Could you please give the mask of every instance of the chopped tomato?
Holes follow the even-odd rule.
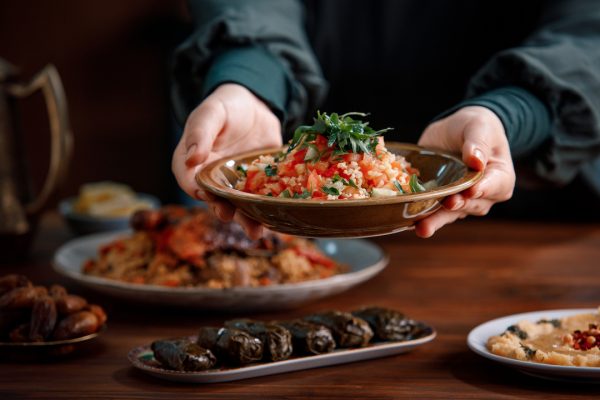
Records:
[[[264,185],[267,179],[266,175],[263,171],[253,170],[249,170],[247,173],[247,179],[245,184],[244,191],[249,192],[255,192]]]
[[[308,148],[305,148],[294,153],[292,159],[293,157],[293,165],[304,162],[304,159],[308,150]]]
[[[294,164],[294,162],[288,162],[286,163],[280,163],[278,167],[277,174],[277,175],[282,177],[286,176],[289,177],[293,177],[298,176],[298,173],[296,167],[299,163]]]
[[[354,161],[359,162],[362,157],[362,155],[357,153],[349,153],[344,155],[343,156],[343,160],[348,163]]]
[[[320,151],[322,151],[326,148],[327,148],[328,139],[326,138],[322,135],[317,135],[314,143]]]
[[[409,166],[406,169],[407,173],[411,175],[413,174],[417,174],[415,175],[420,176],[420,173],[418,169],[413,168]]]
[[[181,283],[179,279],[171,278],[170,279],[166,279],[159,283],[161,284],[161,285],[169,287],[176,287],[180,286]]]
[[[120,253],[124,251],[125,249],[125,245],[122,240],[118,240],[101,247],[99,251],[101,255],[105,255],[114,250],[115,251]]]
[[[337,165],[331,165],[328,169],[323,172],[322,175],[329,178],[334,176],[338,171],[338,169]]]
[[[319,161],[315,163],[307,163],[306,166],[309,171],[317,171],[318,173],[323,174],[329,167],[329,163],[324,161]]]
[[[341,170],[338,170],[338,174],[343,178],[346,179],[350,179],[351,177],[352,176],[348,174]]]
[[[259,284],[262,286],[267,286],[271,284],[272,283],[270,278],[266,277],[263,277],[259,279]]]
[[[308,190],[313,192],[316,191],[320,191],[320,189],[322,185],[322,180],[318,173],[317,172],[313,170],[308,177],[306,184]]]
[[[313,263],[322,265],[327,268],[334,268],[336,264],[333,260],[329,258],[315,249],[307,247],[295,247],[294,250],[298,255],[306,258]]]

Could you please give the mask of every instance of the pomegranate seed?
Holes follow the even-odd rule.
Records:
[[[589,350],[595,347],[600,348],[600,332],[596,324],[589,324],[589,329],[585,331],[575,330],[572,335],[573,341],[572,347],[577,350]]]

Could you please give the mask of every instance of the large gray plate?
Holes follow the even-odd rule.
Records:
[[[213,289],[200,287],[188,288],[168,288],[160,286],[131,284],[108,279],[85,275],[81,271],[83,263],[90,258],[95,258],[99,247],[129,232],[113,232],[82,237],[68,242],[57,250],[54,257],[54,267],[57,272],[74,280],[83,285],[108,295],[132,301],[154,304],[232,311],[251,310],[256,311],[288,308],[342,292],[373,277],[387,265],[388,257],[380,247],[366,240],[359,239],[345,240],[323,239],[317,240],[319,247],[327,254],[339,262],[349,265],[349,272],[328,278],[293,284],[285,284],[254,288]]]

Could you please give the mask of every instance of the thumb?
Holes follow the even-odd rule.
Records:
[[[206,162],[217,137],[224,127],[226,120],[226,112],[223,104],[219,101],[212,101],[207,99],[196,108],[189,117],[184,128],[183,138],[185,157],[185,164],[188,168],[202,164]]]

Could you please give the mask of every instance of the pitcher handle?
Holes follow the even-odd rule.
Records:
[[[45,100],[50,124],[51,142],[51,150],[49,167],[44,184],[37,197],[25,206],[26,213],[31,214],[39,212],[46,203],[57,187],[65,178],[72,151],[72,145],[73,139],[69,124],[67,105],[64,89],[59,75],[54,65],[49,64],[33,77],[31,81],[25,84],[12,84],[7,86],[7,90],[11,95],[21,98],[26,97],[41,88]]]

